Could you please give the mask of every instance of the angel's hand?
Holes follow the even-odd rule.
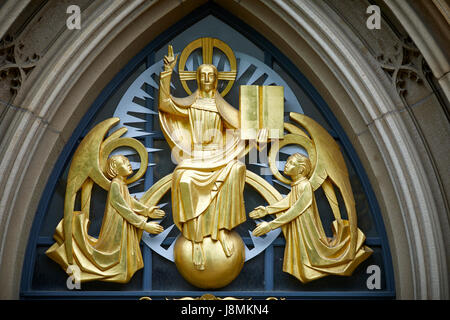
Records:
[[[269,222],[261,222],[261,223],[257,225],[257,227],[253,230],[252,234],[255,236],[261,236],[271,231],[271,226]]]
[[[268,214],[267,209],[263,206],[259,206],[249,213],[249,217],[253,219],[258,219],[263,217],[267,215]]]
[[[165,212],[163,210],[159,209],[159,206],[151,206],[153,207],[149,208],[149,215],[148,215],[150,218],[157,219],[163,218],[165,216]]]
[[[164,57],[164,65],[165,71],[172,71],[175,67],[177,61],[177,57],[179,56],[174,57],[173,48],[170,44],[168,47],[168,55]]]

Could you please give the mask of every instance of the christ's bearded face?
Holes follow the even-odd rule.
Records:
[[[199,65],[197,72],[197,78],[199,90],[205,92],[211,92],[211,91],[216,89],[217,85],[217,80],[218,73],[216,68],[214,65],[204,64],[200,66]]]

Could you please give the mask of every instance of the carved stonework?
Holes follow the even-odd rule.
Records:
[[[24,48],[24,44],[20,40],[14,39],[11,35],[7,35],[2,39],[0,41],[0,82],[8,82],[12,96],[16,94],[27,77],[36,64],[39,59],[38,55],[34,53],[31,57],[23,54],[22,49]]]
[[[397,90],[400,96],[406,97],[408,93],[406,82],[411,81],[424,86],[429,87],[426,77],[427,67],[423,57],[415,45],[409,37],[404,37],[406,38],[400,39],[398,43],[394,45],[394,53],[388,56],[384,54],[380,54],[377,58],[382,69],[387,73],[391,80],[393,85]]]

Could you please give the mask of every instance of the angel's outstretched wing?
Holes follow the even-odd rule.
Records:
[[[63,230],[65,247],[67,258],[69,264],[73,264],[72,226],[74,211],[74,206],[77,193],[81,188],[81,212],[85,213],[85,217],[89,217],[89,205],[93,183],[97,184],[106,190],[109,190],[111,181],[105,176],[104,171],[105,164],[109,154],[116,148],[123,146],[131,147],[137,151],[141,159],[141,166],[139,170],[132,178],[127,180],[127,184],[137,180],[145,173],[148,163],[148,155],[146,149],[139,141],[129,138],[120,138],[128,129],[122,128],[112,133],[106,140],[105,137],[109,130],[119,122],[120,118],[109,118],[96,125],[83,139],[74,154],[69,170],[65,197]]]
[[[351,244],[350,247],[351,252],[355,252],[357,237],[357,221],[355,203],[352,191],[347,168],[343,156],[337,143],[325,129],[312,119],[302,114],[294,113],[290,113],[290,117],[304,128],[308,132],[315,147],[315,163],[312,163],[313,171],[309,179],[314,190],[322,186],[337,221],[339,222],[341,218],[340,212],[334,188],[335,187],[340,191],[345,205],[350,227]]]

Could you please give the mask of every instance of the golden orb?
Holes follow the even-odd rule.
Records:
[[[195,268],[192,257],[192,242],[188,240],[181,235],[176,241],[174,248],[174,253],[175,263],[179,272],[188,282],[197,287],[205,289],[221,288],[232,282],[239,274],[244,264],[245,258],[245,249],[244,244],[240,236],[234,231],[226,231],[228,240],[232,243],[234,248],[233,253],[230,257],[226,256],[220,241],[211,239],[211,237],[205,237],[203,240],[203,248],[206,260],[205,266],[205,270],[199,270]]]

